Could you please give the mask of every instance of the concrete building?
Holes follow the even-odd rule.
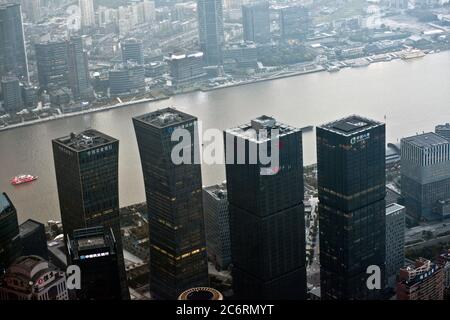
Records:
[[[164,59],[168,64],[170,72],[170,76],[172,81],[172,85],[176,87],[187,85],[192,85],[196,83],[199,83],[205,80],[207,74],[203,68],[203,56],[204,56],[202,52],[192,52],[194,53],[182,54],[174,53]]]
[[[29,82],[28,65],[22,19],[22,13],[20,4],[0,4],[0,55],[0,78],[9,73],[16,75],[20,81]]]
[[[79,4],[81,16],[81,27],[84,28],[91,27],[95,26],[95,17],[94,4],[94,0],[79,0]]]
[[[109,71],[109,91],[111,96],[118,96],[135,94],[145,92],[145,69],[143,65],[141,65],[130,63],[125,64],[115,65],[113,69]]]
[[[207,251],[209,260],[213,262],[219,270],[227,269],[231,262],[231,253],[230,230],[228,204],[226,184],[224,183],[220,185],[215,185],[203,188],[203,205],[204,209]]]
[[[1,80],[1,91],[3,95],[3,107],[5,111],[13,114],[23,109],[22,91],[21,86],[19,80],[16,76],[4,76]]]
[[[224,44],[223,13],[222,0],[197,0],[198,23],[199,33],[199,39],[200,49],[204,54],[204,61],[206,65],[222,65],[222,48]]]
[[[248,123],[224,130],[226,166],[227,194],[229,203],[233,285],[234,296],[238,299],[286,299],[297,300],[306,299],[306,261],[304,204],[302,134],[301,130],[279,122],[273,118],[264,115],[253,119]],[[242,159],[243,158],[251,159],[250,151],[262,153],[270,147],[273,154],[279,152],[279,163],[263,163],[262,158],[255,155],[255,161]],[[274,144],[285,146],[275,150]]]
[[[440,219],[450,216],[450,211],[444,203],[450,199],[450,142],[441,136],[437,134],[430,132],[401,139],[401,176],[402,194],[407,215],[412,217],[417,220],[433,220]],[[442,207],[442,200],[444,204]]]
[[[69,297],[66,285],[66,277],[65,273],[54,267],[45,260],[37,256],[25,256],[17,258],[7,270],[6,274],[1,278],[0,293],[0,300],[68,300]]]
[[[448,140],[450,140],[450,123],[445,123],[447,124],[437,125],[435,128],[435,133],[447,139]]]
[[[404,267],[405,263],[405,207],[404,207],[395,203],[386,206],[386,273],[385,277],[387,286],[393,288],[396,286],[396,278],[399,272],[400,268]]]
[[[397,284],[397,300],[443,300],[444,294],[444,275],[443,268],[437,264],[423,258],[419,258],[414,264],[401,269],[400,268],[399,280]]]

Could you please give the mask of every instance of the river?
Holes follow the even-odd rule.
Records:
[[[143,181],[136,142],[131,117],[167,106],[172,106],[196,116],[203,122],[203,127],[223,129],[245,123],[257,116],[264,114],[276,117],[279,121],[298,127],[321,124],[351,114],[357,114],[383,121],[386,116],[388,142],[396,142],[401,138],[418,132],[434,130],[436,124],[450,122],[450,52],[443,52],[418,59],[406,61],[399,60],[378,63],[362,68],[345,69],[335,73],[322,72],[206,92],[197,92],[175,96],[169,99],[56,120],[0,132],[0,190],[8,193],[17,208],[20,223],[29,218],[44,222],[50,219],[59,219],[59,209],[51,145],[52,139],[91,127],[106,133],[120,140],[120,205],[124,206],[145,200]],[[202,166],[203,182],[206,186],[224,180],[224,169],[222,165]],[[315,163],[315,132],[304,133],[304,164]],[[38,180],[29,184],[15,187],[9,184],[9,178],[22,172],[40,176]]]

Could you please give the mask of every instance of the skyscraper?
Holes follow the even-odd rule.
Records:
[[[170,76],[172,81],[172,85],[176,87],[187,85],[192,86],[195,82],[200,82],[205,79],[206,73],[203,68],[203,58],[204,54],[201,52],[194,52],[186,54],[182,53],[174,53],[164,59],[168,62],[170,72]]]
[[[35,44],[35,50],[37,66],[39,86],[43,89],[49,89],[52,87],[69,87],[69,77],[68,73],[69,69],[68,50],[68,46],[66,40],[59,40],[53,41]]]
[[[122,55],[122,59],[124,63],[127,63],[128,61],[133,62],[140,65],[144,64],[143,51],[143,46],[142,41],[133,38],[122,41],[121,43]]]
[[[220,185],[215,185],[203,188],[203,204],[204,210],[207,250],[208,256],[211,261],[213,261],[218,269],[227,269],[231,262],[231,252],[230,231],[229,214],[227,193],[226,184],[224,183]]]
[[[445,206],[445,202],[450,200],[450,141],[437,134],[431,132],[409,137],[401,139],[401,177],[402,195],[406,209],[406,214],[418,220],[436,220],[450,215],[450,210]],[[444,203],[444,207],[440,206],[440,201]]]
[[[261,2],[248,4],[242,6],[242,12],[244,40],[259,43],[265,43],[269,41],[271,37],[270,30],[270,19],[269,4],[266,0]]]
[[[308,9],[302,6],[296,5],[288,5],[290,6],[282,7],[279,11],[279,22],[282,39],[305,39],[309,29],[310,23],[309,13]]]
[[[48,252],[46,235],[45,228],[43,224],[31,219],[29,219],[23,223],[19,226],[21,242],[23,247],[22,255],[35,255],[40,257],[48,261]]]
[[[1,86],[3,97],[4,103],[4,107],[5,111],[13,113],[20,111],[23,107],[22,92],[19,80],[16,76],[4,76],[1,80]]]
[[[120,276],[116,244],[116,240],[112,230],[101,227],[90,228],[74,230],[73,235],[67,235],[68,239],[68,252],[69,264],[77,265],[80,269],[81,273],[81,288],[75,292],[78,300],[121,300]]]
[[[15,259],[21,255],[21,249],[22,251],[16,210],[11,201],[5,193],[2,194],[0,194],[0,274],[2,274],[6,269]]]
[[[187,163],[175,164],[171,158],[172,148],[179,143],[171,140],[172,131],[179,129],[184,129],[188,131],[191,139],[192,147],[183,150],[191,160],[199,157],[199,144],[197,136],[197,119],[193,116],[172,108],[166,108],[132,118],[137,139],[144,179],[149,218],[150,272],[150,289],[155,298],[170,299],[176,299],[185,290],[195,287],[208,286],[208,276],[202,201],[201,165],[193,162]]]
[[[222,65],[222,48],[224,44],[223,13],[222,0],[197,0],[198,23],[199,31],[199,42],[201,50],[204,54],[204,61],[206,65]]]
[[[27,58],[22,21],[21,6],[18,4],[0,4],[0,78],[10,72],[16,75],[21,80],[27,82],[29,81]]]
[[[394,203],[386,206],[386,273],[385,277],[387,286],[395,289],[396,282],[396,278],[400,269],[405,266],[405,231],[406,227],[405,222],[405,207]]]
[[[317,139],[317,158],[319,205],[320,254],[321,274],[321,299],[375,299],[379,293],[378,289],[369,290],[366,284],[369,276],[366,271],[370,265],[379,266],[381,273],[380,283],[383,287],[383,279],[385,259],[385,196],[386,192],[385,181],[385,124],[358,116],[354,115],[319,126],[316,131]]]
[[[0,300],[68,300],[69,297],[66,285],[66,274],[48,263],[47,261],[40,257],[36,256],[23,256],[16,259],[12,265],[8,269],[4,276],[0,280]]]
[[[418,258],[414,264],[401,269],[396,291],[397,295],[397,300],[443,300],[444,294],[444,269],[439,265],[423,258]]]
[[[59,138],[52,141],[61,217],[65,236],[70,235],[77,229],[101,226],[112,229],[116,242],[122,292],[123,299],[129,298],[122,247],[119,211],[118,178],[118,155],[119,141],[113,138],[93,129],[89,129],[78,134],[73,133],[68,136]]]
[[[95,20],[94,1],[92,0],[79,0],[79,4],[81,15],[81,27],[83,28],[95,26]]]
[[[224,135],[225,140],[226,172],[230,219],[231,246],[233,267],[233,289],[236,297],[246,299],[306,299],[306,278],[304,200],[302,145],[302,130],[277,122],[273,117],[261,116],[244,125],[225,130]],[[279,152],[279,165],[270,163],[271,169],[262,160],[261,153],[265,146],[272,156]],[[256,160],[251,163],[251,151],[259,151]],[[278,145],[272,148],[271,143],[276,144],[278,139]],[[240,146],[245,146],[244,152]]]
[[[83,47],[83,42],[81,37],[72,37],[68,44],[68,66],[69,86],[71,89],[74,96],[80,98],[89,98],[92,94],[92,89],[90,85],[90,79],[89,75],[87,54]]]

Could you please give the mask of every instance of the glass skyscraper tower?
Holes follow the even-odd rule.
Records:
[[[321,299],[376,299],[380,290],[369,290],[367,286],[367,267],[378,266],[381,272],[380,279],[381,287],[384,283],[385,245],[385,124],[357,116],[351,116],[317,127],[317,152],[319,207],[319,214],[321,281]]]
[[[195,162],[175,164],[171,158],[172,150],[179,142],[170,140],[175,129],[181,129],[188,130],[191,141],[183,152],[187,152],[191,162],[199,156],[199,143],[197,138],[197,118],[172,108],[166,108],[133,118],[134,126],[138,144],[144,180],[149,217],[150,275],[150,291],[155,299],[177,299],[180,294],[187,289],[195,287],[208,286],[208,276],[204,220],[203,216],[201,166]]]

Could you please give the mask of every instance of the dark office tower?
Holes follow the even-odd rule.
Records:
[[[21,244],[16,209],[6,194],[6,193],[0,194],[0,276],[15,259],[21,255]]]
[[[202,193],[201,166],[192,160],[199,157],[199,143],[197,137],[197,118],[172,108],[166,108],[133,118],[133,122],[137,139],[144,179],[149,218],[150,270],[150,290],[155,298],[176,300],[183,291],[195,287],[208,286],[208,276],[202,203]],[[172,132],[177,129],[186,129],[190,134],[192,147],[189,151],[191,164],[187,163],[175,164],[172,160],[171,155],[172,149],[179,143],[171,141]]]
[[[78,300],[121,300],[121,295],[120,278],[118,264],[118,260],[115,237],[111,229],[100,227],[89,228],[74,230],[73,236],[67,234],[68,242],[68,254],[69,264],[80,266],[81,276],[81,289],[76,290],[76,296]]]
[[[401,139],[401,177],[402,195],[406,209],[406,215],[410,218],[417,220],[435,220],[444,219],[450,215],[450,211],[448,207],[448,202],[450,199],[450,141],[437,134],[430,132]]]
[[[380,266],[382,287],[384,282],[385,246],[385,196],[386,192],[385,181],[385,124],[354,115],[317,127],[317,150],[319,213],[321,280],[321,297],[326,300],[335,299],[377,299],[380,289],[369,290],[367,284],[367,268],[372,265]]]
[[[49,260],[48,253],[47,242],[45,230],[45,226],[43,224],[31,219],[29,219],[23,223],[19,227],[21,240],[23,248],[22,255],[26,256],[31,255],[38,256],[46,260]]]
[[[143,51],[143,45],[142,41],[132,38],[121,42],[122,56],[123,63],[127,63],[129,61],[137,64],[142,65],[144,64]]]
[[[292,5],[290,6],[284,7],[279,10],[279,21],[281,33],[281,37],[284,39],[305,39],[309,29],[310,23],[309,13],[308,9],[302,6],[296,5]]]
[[[4,104],[4,108],[6,112],[10,112],[14,113],[20,111],[23,107],[22,92],[19,80],[16,76],[4,76],[1,80],[1,87],[3,96]]]
[[[302,130],[277,122],[273,117],[261,116],[244,125],[225,131],[226,172],[230,219],[231,250],[233,266],[233,288],[236,299],[306,299],[305,225],[303,200],[304,196],[302,148]],[[279,165],[271,164],[269,169],[257,155],[257,161],[250,162],[252,151],[259,153],[268,142],[267,148],[272,155],[279,152]],[[240,157],[245,157],[245,165],[238,162]],[[245,145],[245,155],[241,149],[241,145]],[[277,147],[271,148],[272,141]],[[263,135],[267,131],[267,140]]]
[[[21,8],[19,4],[0,4],[0,77],[10,72],[16,75],[21,80],[28,82],[29,80],[27,60],[22,21]]]
[[[68,67],[69,85],[72,90],[73,95],[78,98],[88,98],[92,95],[92,90],[90,84],[87,55],[83,47],[83,42],[81,37],[72,37],[68,45]]]
[[[198,21],[199,31],[199,42],[201,50],[204,54],[204,61],[206,65],[222,65],[222,48],[224,44],[223,13],[222,0],[197,0]]]
[[[73,133],[68,136],[52,140],[61,217],[64,235],[71,235],[76,229],[100,226],[107,228],[112,228],[116,242],[123,300],[129,298],[122,247],[119,213],[118,178],[118,155],[119,141],[113,138],[95,130],[90,129],[78,134]]]
[[[37,63],[38,78],[39,84],[42,89],[48,89],[53,86],[58,88],[63,87],[69,87],[69,78],[68,73],[69,67],[67,41],[51,41],[53,42],[40,43],[35,45],[35,51]]]
[[[257,43],[265,43],[269,41],[271,37],[270,30],[270,22],[269,4],[266,0],[262,2],[244,5],[242,7],[243,30],[244,34],[244,41],[251,41]]]

